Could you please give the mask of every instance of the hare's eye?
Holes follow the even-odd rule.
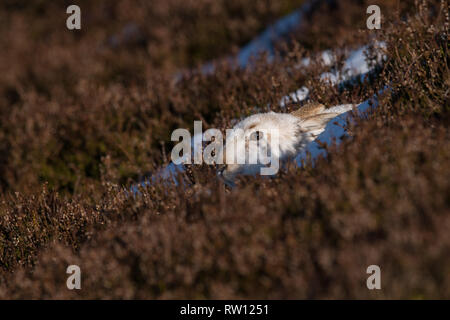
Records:
[[[258,141],[262,139],[263,137],[263,133],[260,131],[256,131],[254,132],[250,135],[250,139],[254,141]]]

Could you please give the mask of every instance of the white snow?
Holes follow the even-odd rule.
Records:
[[[252,57],[255,57],[264,52],[269,53],[269,60],[273,59],[274,53],[274,46],[275,42],[291,32],[298,26],[299,26],[303,18],[310,10],[314,3],[320,1],[314,0],[306,2],[303,6],[290,14],[280,19],[263,31],[262,33],[241,49],[237,57],[238,63],[241,67],[246,67],[249,63]]]

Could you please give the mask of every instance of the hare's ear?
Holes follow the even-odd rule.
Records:
[[[303,131],[310,134],[314,137],[316,137],[321,134],[324,130],[329,121],[339,115],[339,113],[323,113],[321,114],[320,114],[305,118],[303,118],[300,124],[302,131]]]
[[[309,103],[297,110],[290,114],[301,119],[303,119],[319,114],[325,110],[325,106],[323,104],[317,103]]]

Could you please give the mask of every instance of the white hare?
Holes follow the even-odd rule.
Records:
[[[315,140],[317,136],[323,132],[329,121],[339,115],[353,109],[353,105],[345,105],[333,108],[326,109],[322,104],[313,103],[305,106],[296,111],[289,114],[285,113],[276,113],[272,112],[253,115],[241,121],[234,127],[231,135],[227,135],[224,149],[221,151],[225,154],[227,149],[235,148],[236,143],[245,145],[246,155],[261,151],[262,147],[267,149],[262,151],[271,153],[271,158],[275,157],[278,162],[282,162],[292,158],[300,152],[305,149],[307,144]],[[228,184],[232,184],[237,175],[253,175],[259,173],[261,168],[267,167],[267,165],[260,162],[247,162],[239,164],[234,161],[227,161],[219,169],[218,173]],[[269,132],[277,132],[276,147],[275,149]],[[251,145],[257,145],[256,149],[252,149]]]

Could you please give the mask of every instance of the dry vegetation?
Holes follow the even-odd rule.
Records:
[[[328,1],[314,10],[308,22],[301,25],[286,45],[280,44],[280,58],[271,64],[260,58],[251,70],[237,69],[222,61],[212,75],[184,71],[181,81],[174,81],[174,73],[234,52],[272,21],[297,7],[303,1],[219,1],[197,0],[131,1],[79,1],[84,16],[82,32],[69,32],[64,27],[66,2],[55,4],[45,1],[5,1],[0,6],[0,59],[0,298],[433,298],[450,298],[450,186],[448,1],[379,1],[384,17],[382,31],[365,31],[365,10],[370,1]],[[149,175],[169,160],[171,130],[181,127],[191,128],[193,119],[202,119],[205,127],[227,128],[232,120],[251,114],[256,106],[276,105],[282,96],[303,85],[312,88],[311,99],[327,105],[362,102],[389,84],[391,90],[380,97],[380,107],[367,118],[348,125],[352,137],[338,147],[328,146],[330,156],[304,168],[288,168],[272,179],[243,177],[236,188],[227,191],[211,167],[191,167],[178,178],[190,186],[159,184],[141,190],[141,197],[128,198],[122,188]],[[387,43],[387,60],[377,77],[369,82],[342,90],[324,85],[318,78],[324,68],[318,62],[303,70],[288,68],[304,57],[326,48],[354,48],[374,40],[374,36]],[[365,287],[367,265],[380,264],[384,290],[373,292]],[[66,267],[77,263],[82,269],[82,291],[66,290]]]

